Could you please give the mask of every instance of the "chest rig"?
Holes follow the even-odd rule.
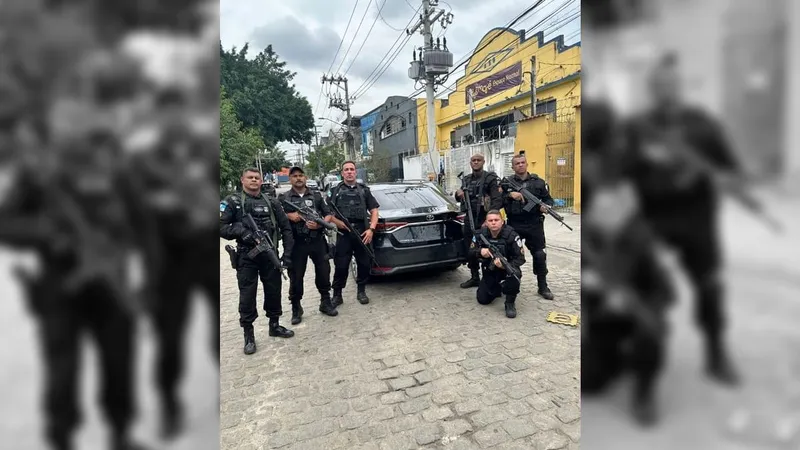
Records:
[[[529,174],[528,178],[523,181],[515,175],[510,177],[516,184],[540,199],[544,196],[545,192],[544,193],[543,182],[537,175]],[[523,207],[526,206],[521,202],[517,201],[513,201],[510,208],[506,212],[509,219],[514,219],[519,220],[530,219],[543,215],[540,211],[538,207],[534,208],[529,212],[524,211]]]
[[[341,213],[346,218],[352,223],[366,223],[366,201],[364,189],[360,184],[356,184],[356,188],[350,188],[346,186],[337,186],[333,201]]]
[[[310,208],[322,216],[322,212],[317,207],[317,202],[322,199],[318,194],[306,189],[306,193],[302,197],[293,191],[292,191],[284,198],[287,202],[299,208]],[[310,230],[303,221],[297,223],[293,222],[291,223],[295,236],[313,238],[320,235],[321,230]]]
[[[501,229],[500,232],[496,238],[492,237],[491,232],[487,229],[489,228],[485,228],[480,231],[487,239],[491,244],[495,246],[504,257],[508,257],[508,252],[506,240],[506,232],[505,228]],[[484,265],[484,268],[487,269],[496,268],[493,261],[488,259],[482,258],[481,260]]]
[[[247,196],[243,191],[241,197],[243,215],[250,213],[259,228],[272,236],[273,242],[277,245],[280,235],[278,231],[277,223],[273,209],[273,206],[264,193],[261,193],[260,198],[252,198]]]

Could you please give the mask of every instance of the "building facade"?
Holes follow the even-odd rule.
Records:
[[[418,119],[415,100],[402,96],[391,96],[380,106],[361,116],[361,147],[362,155],[370,157],[373,161],[377,158],[384,160],[389,170],[389,178],[393,180],[403,178],[403,165],[402,160],[404,156],[417,153],[417,141]]]
[[[526,37],[525,32],[495,28],[486,33],[467,62],[464,76],[455,81],[455,88],[447,97],[435,100],[436,148],[442,156],[447,150],[478,143],[514,139],[514,153],[524,152],[528,160],[530,172],[535,173],[546,180],[565,208],[580,213],[580,185],[579,110],[581,102],[581,44],[565,45],[563,34],[545,42],[543,32]],[[427,154],[427,111],[425,99],[417,99],[419,152]],[[468,167],[448,169],[456,173]],[[532,89],[531,79],[535,80],[535,89]]]

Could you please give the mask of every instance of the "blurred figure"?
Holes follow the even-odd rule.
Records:
[[[741,171],[726,141],[720,124],[702,111],[686,106],[681,99],[677,56],[668,53],[654,67],[649,78],[653,101],[650,110],[632,119],[627,125],[628,149],[630,153],[626,161],[626,174],[634,183],[641,199],[642,213],[648,224],[658,236],[679,253],[696,293],[695,318],[702,331],[705,343],[706,373],[718,382],[729,385],[737,384],[739,378],[724,343],[725,320],[723,288],[720,278],[721,258],[717,223],[719,203],[718,189],[714,184],[714,173],[710,173],[703,164],[711,165],[716,170],[730,174]]]

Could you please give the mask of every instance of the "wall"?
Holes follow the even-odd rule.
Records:
[[[378,154],[382,157],[390,156],[393,178],[399,178],[401,174],[401,164],[398,155],[403,153],[416,152],[417,146],[416,130],[417,126],[416,102],[412,99],[400,96],[393,96],[387,98],[383,105],[373,111],[376,116],[370,132],[374,146],[373,154]],[[387,121],[396,116],[406,120],[406,129],[381,140],[381,133]]]
[[[581,53],[580,44],[567,47],[563,43],[563,35],[543,43],[543,35],[539,33],[526,38],[524,31],[505,30],[497,28],[488,32],[476,46],[476,50],[497,36],[486,48],[472,55],[465,68],[466,75],[455,81],[455,91],[443,99],[437,99],[434,105],[437,128],[437,142],[439,148],[449,148],[454,144],[450,142],[450,132],[458,127],[469,124],[469,107],[466,100],[465,87],[521,62],[523,72],[531,70],[531,57],[536,57],[536,72],[537,102],[555,97],[558,109],[571,108],[580,103],[580,75]],[[479,122],[491,117],[510,113],[517,109],[529,115],[531,102],[530,91],[530,77],[524,73],[520,84],[475,101],[475,121]],[[424,99],[418,99],[418,138],[420,152],[427,152],[426,108]]]
[[[579,215],[581,212],[581,180],[582,166],[581,162],[582,148],[581,135],[582,137],[581,129],[581,107],[577,105],[575,115],[576,129],[575,142],[574,171],[576,175],[574,182],[574,202],[573,211]]]

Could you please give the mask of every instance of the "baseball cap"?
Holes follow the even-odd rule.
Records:
[[[304,170],[300,167],[299,166],[295,166],[289,169],[289,175],[291,175],[294,173],[299,171],[300,173],[304,174]]]

